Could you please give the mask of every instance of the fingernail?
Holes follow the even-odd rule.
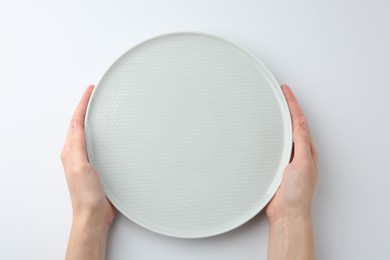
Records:
[[[307,119],[304,117],[300,119],[299,123],[302,128],[307,129]]]
[[[71,123],[71,129],[73,134],[77,129],[77,125],[78,125],[76,121],[74,120],[72,120]]]

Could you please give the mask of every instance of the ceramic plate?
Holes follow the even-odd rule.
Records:
[[[252,55],[227,41],[208,35],[193,33],[175,33],[154,38],[142,43],[125,53],[107,71],[95,89],[89,104],[85,123],[89,162],[99,171],[107,197],[118,210],[132,221],[152,231],[169,236],[188,238],[208,237],[232,230],[249,220],[265,207],[275,193],[280,184],[283,171],[289,160],[292,146],[292,131],[289,111],[281,89],[269,70]]]

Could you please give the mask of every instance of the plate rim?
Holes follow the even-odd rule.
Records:
[[[234,47],[247,54],[258,63],[266,76],[275,93],[278,97],[278,101],[282,116],[285,129],[284,132],[284,144],[286,147],[281,158],[278,170],[273,180],[266,193],[266,197],[261,204],[261,207],[255,211],[255,214],[249,214],[241,221],[240,221],[226,229],[215,232],[204,233],[202,234],[198,233],[190,235],[187,234],[183,235],[173,232],[162,231],[158,229],[151,227],[126,213],[116,202],[112,200],[105,190],[104,191],[106,197],[115,208],[128,219],[140,226],[155,233],[171,237],[191,239],[200,238],[205,238],[220,235],[233,230],[243,225],[252,219],[264,209],[275,195],[281,183],[283,175],[284,169],[289,163],[293,147],[292,132],[292,122],[287,102],[279,84],[268,68],[255,55],[233,43],[223,38],[209,34],[198,32],[183,31],[181,32],[174,32],[158,35],[147,39],[131,47],[116,59],[114,61],[103,74],[98,82],[95,86],[89,100],[86,111],[84,122],[85,136],[88,163],[92,157],[92,155],[88,148],[90,142],[88,137],[90,106],[93,101],[94,96],[102,81],[108,73],[120,59],[138,47],[154,40],[161,38],[188,34],[212,38],[226,43]]]

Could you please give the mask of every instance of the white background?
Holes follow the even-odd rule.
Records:
[[[286,82],[290,84],[307,115],[320,154],[319,179],[314,204],[315,244],[318,259],[390,259],[389,235],[390,231],[390,172],[389,168],[390,154],[390,83],[390,1],[365,1],[252,1],[248,0],[134,1],[17,1],[0,1],[0,259],[64,259],[71,219],[70,200],[59,157],[70,117],[85,87],[91,83],[96,83],[116,58],[135,44],[160,34],[179,31],[194,31],[212,34],[226,39],[252,52],[268,66],[280,83]],[[121,216],[116,217],[108,242],[108,259],[225,259],[266,259],[268,224],[264,214],[260,214],[237,230],[213,238],[192,240],[169,238],[147,231]]]

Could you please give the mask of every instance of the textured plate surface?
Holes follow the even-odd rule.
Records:
[[[220,234],[235,228],[252,218],[269,202],[279,186],[284,168],[288,163],[292,147],[290,117],[288,108],[279,86],[265,66],[251,55],[231,43],[212,36],[193,33],[176,33],[153,38],[129,50],[113,64],[96,87],[89,103],[86,120],[86,129],[88,156],[91,164],[99,171],[107,197],[118,210],[130,219],[147,229],[170,236],[189,238],[205,237]]]

